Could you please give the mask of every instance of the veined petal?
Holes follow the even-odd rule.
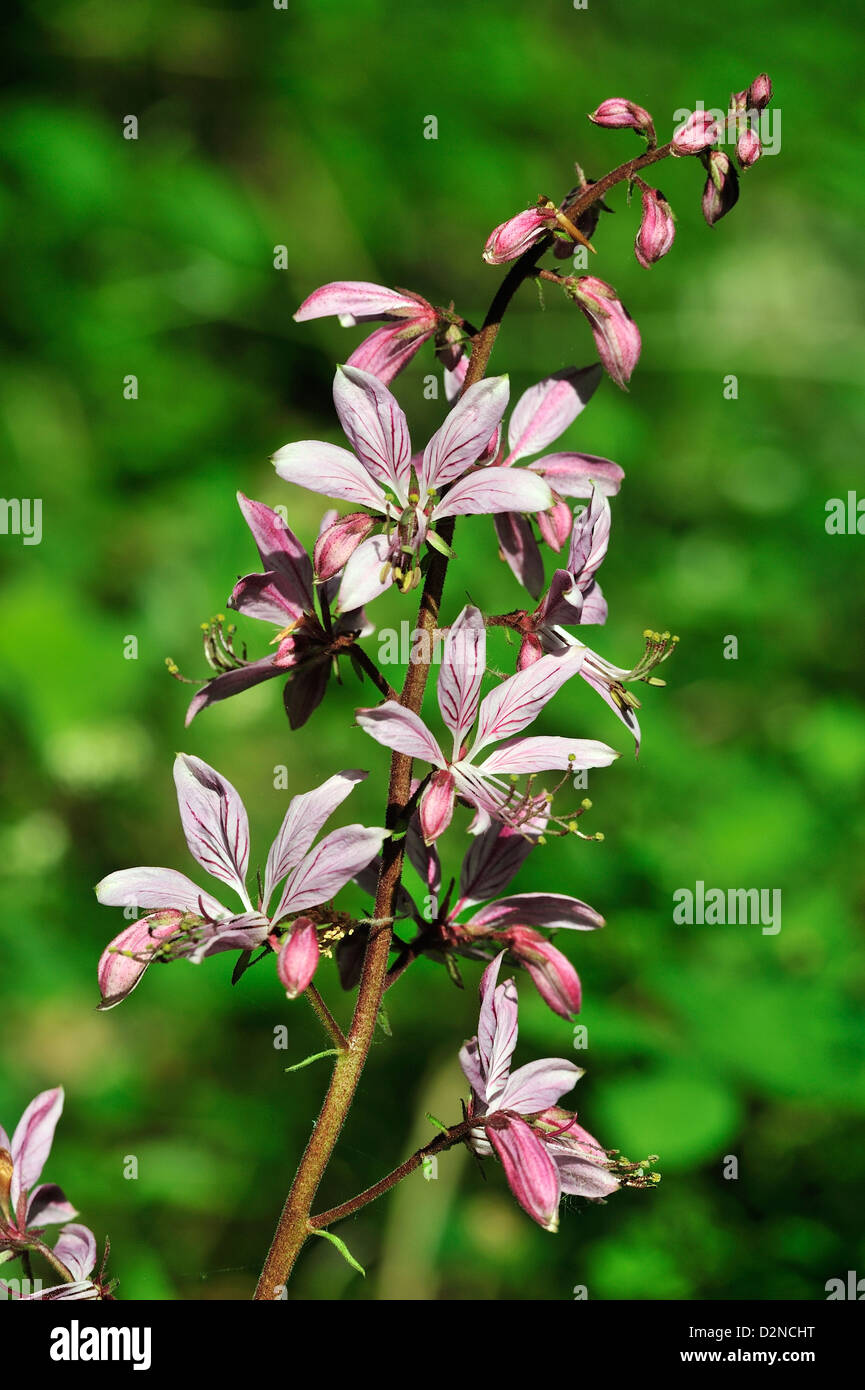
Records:
[[[499,985],[497,980],[505,952],[500,952],[485,970],[481,978],[479,989],[481,1002],[477,1039],[479,1059],[484,1078],[483,1098],[490,1107],[494,1106],[507,1081],[511,1061],[518,1037],[518,1009],[516,988],[512,978]]]
[[[543,1143],[526,1122],[514,1116],[501,1116],[492,1124],[487,1126],[485,1132],[504,1168],[507,1180],[513,1194],[528,1215],[545,1229],[555,1233],[558,1227],[558,1208],[561,1192],[558,1172]]]
[[[375,708],[363,708],[356,711],[356,719],[359,726],[378,742],[397,751],[424,760],[439,768],[446,766],[446,760],[437,742],[420,716],[404,708],[395,701],[390,700]]]
[[[535,892],[509,896],[489,904],[471,918],[472,924],[503,928],[519,925],[543,926],[549,929],[568,929],[587,930],[603,927],[604,918],[587,904],[571,896],[553,893]],[[522,838],[511,833],[509,837],[511,841]]]
[[[465,391],[425,448],[420,473],[420,480],[427,492],[439,488],[460,477],[482,454],[500,422],[509,398],[509,382],[506,375],[480,381]]]
[[[523,738],[515,738],[503,744],[476,768],[481,776],[496,774],[517,774],[553,770],[578,770],[607,766],[620,756],[617,751],[600,741],[552,736],[535,736]]]
[[[26,1224],[30,1227],[39,1227],[51,1224],[61,1224],[72,1220],[79,1213],[66,1198],[61,1188],[55,1184],[40,1184],[30,1192],[27,1208]]]
[[[247,908],[252,907],[245,885],[249,854],[249,831],[247,814],[241,798],[231,783],[204,761],[191,755],[178,754],[173,768],[181,820],[189,849],[195,859],[212,876],[234,888]]]
[[[486,632],[484,619],[479,609],[468,604],[460,613],[450,628],[445,642],[437,687],[438,699],[443,720],[454,735],[454,757],[458,756],[459,749],[463,739],[474,723],[477,713],[481,685],[486,666]]]
[[[13,1134],[10,1149],[14,1167],[11,1182],[10,1197],[13,1212],[17,1208],[18,1198],[22,1192],[28,1192],[38,1181],[52,1146],[55,1130],[63,1109],[64,1095],[62,1086],[41,1093],[32,1100],[23,1113]]]
[[[564,682],[580,670],[583,658],[580,650],[572,648],[562,657],[544,656],[525,669],[508,678],[485,697],[480,707],[477,735],[471,751],[472,758],[485,746],[517,733],[531,723]]]
[[[552,505],[554,499],[550,488],[539,475],[526,470],[489,466],[475,471],[455,484],[434,509],[430,519],[433,523],[447,516],[456,515],[494,514],[500,512],[531,512],[545,510]]]
[[[435,329],[435,316],[426,327],[423,322],[404,319],[377,329],[365,339],[347,360],[346,366],[358,368],[375,376],[386,386],[405,368],[420,348],[432,335]]]
[[[560,436],[582,411],[597,388],[603,376],[601,367],[594,364],[584,368],[568,368],[553,374],[527,390],[518,401],[510,420],[508,434],[510,452],[506,462],[510,464],[529,455],[539,452]]]
[[[286,481],[323,495],[342,499],[387,514],[390,507],[383,489],[355,455],[341,447],[320,441],[301,441],[284,446],[273,455],[273,463],[279,476]]]
[[[530,523],[518,512],[495,513],[494,524],[502,554],[515,577],[528,591],[533,598],[538,598],[544,587],[544,566],[541,552]]]
[[[392,542],[384,533],[368,538],[357,547],[346,563],[338,591],[337,612],[355,610],[370,602],[391,587],[394,581],[393,571],[389,563]]]
[[[461,906],[470,906],[494,897],[514,876],[533,848],[532,841],[508,827],[495,823],[472,841],[461,865],[459,887]]]
[[[310,556],[279,513],[262,503],[249,499],[239,491],[236,498],[255,541],[265,571],[273,571],[279,578],[279,588],[285,600],[297,617],[313,609],[313,572]]]
[[[295,321],[300,322],[327,316],[349,317],[358,320],[381,317],[386,315],[415,313],[422,307],[418,300],[392,289],[371,282],[337,281],[328,283],[314,291],[301,305],[293,317]]]
[[[253,573],[238,580],[227,602],[227,606],[233,610],[255,619],[272,623],[282,629],[302,618],[303,610],[286,598],[275,572],[269,571],[264,573]]]
[[[344,431],[360,460],[379,483],[393,489],[402,504],[407,501],[406,488],[410,471],[411,448],[408,427],[405,415],[392,393],[377,377],[355,367],[346,366],[337,369],[333,391],[334,403]]]
[[[536,1114],[557,1103],[561,1096],[572,1089],[583,1073],[582,1069],[566,1059],[545,1058],[524,1065],[511,1074],[504,1091],[498,1102],[500,1108],[513,1110],[521,1114]]]
[[[315,789],[292,798],[279,831],[272,844],[268,855],[263,892],[263,905],[265,912],[272,890],[300,861],[310,848],[315,837],[333,812],[368,775],[364,770],[346,770],[332,776]]]
[[[561,452],[547,455],[532,461],[527,467],[545,478],[556,492],[565,496],[582,498],[591,496],[593,485],[608,497],[619,492],[625,471],[617,464],[609,460],[593,455],[570,452]]]
[[[278,906],[271,919],[276,922],[289,913],[300,912],[327,901],[378,854],[389,832],[383,829],[354,824],[334,831],[326,836],[306,855],[289,875]]]
[[[87,1279],[95,1267],[97,1256],[97,1245],[93,1233],[83,1225],[74,1223],[66,1226],[60,1234],[54,1248],[54,1254],[73,1276],[74,1281],[82,1281]]]
[[[185,875],[172,869],[152,866],[144,866],[110,873],[95,886],[97,900],[103,905],[122,907],[136,907],[143,910],[175,909],[215,918],[228,915],[227,910],[218,900],[200,888]]]
[[[185,721],[187,727],[201,710],[209,706],[268,680],[284,674],[284,669],[274,665],[273,654],[232,670],[227,671],[206,682],[194,696],[187,710]]]

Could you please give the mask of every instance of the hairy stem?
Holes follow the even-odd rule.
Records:
[[[465,1139],[476,1121],[464,1121],[438,1136],[419,1150],[380,1181],[344,1203],[310,1218],[310,1227],[317,1230],[326,1228],[357,1211],[391,1189],[421,1165],[425,1159],[447,1150]]]

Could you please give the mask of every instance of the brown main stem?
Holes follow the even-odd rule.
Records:
[[[389,925],[370,929],[355,1010],[345,1050],[337,1057],[328,1091],[288,1195],[255,1294],[256,1300],[279,1300],[301,1248],[313,1230],[321,1228],[364,1203],[354,1201],[311,1219],[312,1203],[348,1113],[371,1045],[386,982],[392,930]],[[414,645],[426,658],[410,662],[400,699],[402,706],[419,714],[429,673],[434,641],[449,557],[433,550],[421,598],[416,629],[427,637]],[[552,234],[530,248],[513,265],[499,287],[482,326],[472,340],[472,351],[463,391],[483,378],[505,312],[520,284],[537,273],[536,262],[553,242]],[[584,189],[563,210],[574,221],[611,187],[670,154],[669,144],[649,151],[620,166]],[[392,919],[402,872],[404,848],[402,837],[385,841],[374,912],[376,921]],[[412,758],[395,752],[391,759],[386,826],[391,829],[398,827],[411,796]],[[368,1200],[387,1190],[421,1162],[423,1155],[451,1145],[435,1141],[362,1196]],[[448,518],[438,528],[441,538],[449,545],[453,536],[454,519]]]

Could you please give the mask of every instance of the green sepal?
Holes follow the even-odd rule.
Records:
[[[348,1264],[365,1278],[366,1272],[356,1259],[352,1255],[343,1241],[330,1231],[323,1229],[314,1229],[311,1234],[325,1238],[335,1246]]]

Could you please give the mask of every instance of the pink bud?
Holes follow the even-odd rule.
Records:
[[[590,322],[601,362],[613,381],[624,390],[640,356],[641,342],[639,330],[612,288],[597,277],[585,276],[581,277],[569,277],[563,282],[567,292],[579,306]]]
[[[653,139],[655,134],[652,118],[645,109],[625,99],[614,98],[603,101],[594,112],[589,114],[588,119],[599,126],[607,128],[631,128],[644,132]]]
[[[531,633],[524,636],[518,658],[517,669],[521,671],[533,664],[545,654],[539,638],[535,634]]]
[[[671,153],[675,156],[683,156],[696,154],[714,144],[721,138],[722,132],[721,125],[705,110],[695,110],[677,129],[673,134]]]
[[[747,95],[747,106],[756,110],[762,110],[767,106],[772,97],[773,90],[771,81],[767,74],[762,73],[750,85]]]
[[[727,154],[721,151],[712,151],[705,160],[708,176],[702,198],[702,211],[708,225],[712,226],[730,211],[737,201],[739,194],[738,177],[735,169]]]
[[[537,518],[540,532],[543,539],[553,551],[558,552],[570,535],[573,524],[573,517],[571,509],[568,503],[559,497],[552,507],[545,512],[538,513]]]
[[[748,89],[731,94],[729,102],[729,110],[736,113],[742,112],[746,110],[748,106]]]
[[[331,579],[340,571],[359,544],[368,536],[374,525],[374,519],[364,512],[355,512],[338,519],[319,534],[314,549],[314,565],[316,577],[323,581]]]
[[[522,253],[544,236],[555,222],[555,209],[534,207],[520,213],[501,224],[490,234],[483,253],[484,260],[489,264],[498,265],[517,259]]]
[[[419,810],[419,819],[424,841],[427,845],[432,844],[447,828],[452,818],[454,806],[455,786],[453,775],[448,769],[442,769],[434,773],[421,799]]]
[[[671,247],[675,233],[675,223],[671,208],[659,191],[646,187],[642,195],[643,216],[635,242],[635,255],[640,265],[647,268],[665,255]]]
[[[525,966],[541,996],[551,1009],[565,1019],[581,1010],[581,988],[578,975],[568,959],[548,940],[532,928],[518,926],[501,933],[515,959]]]
[[[291,934],[277,954],[277,972],[289,998],[293,999],[306,990],[313,978],[319,962],[319,950],[316,926],[308,917],[298,917],[295,922]]]
[[[755,131],[748,126],[738,137],[736,153],[742,168],[748,168],[758,160],[762,153],[762,145]]]

